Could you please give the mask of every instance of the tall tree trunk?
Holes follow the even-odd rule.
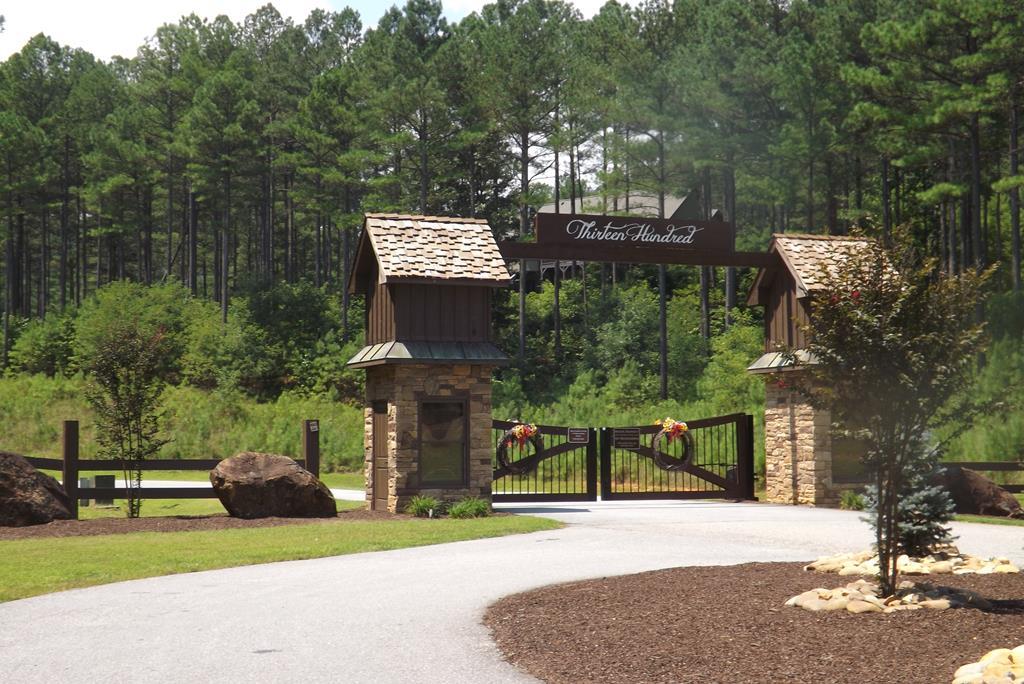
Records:
[[[187,236],[188,268],[187,278],[189,290],[193,296],[198,296],[198,208],[193,188],[190,183],[187,200],[187,228],[188,232]]]
[[[351,244],[350,229],[347,223],[343,229],[343,271],[342,294],[342,332],[343,342],[348,342],[350,337],[349,320],[350,294],[349,289],[349,284],[351,264]],[[346,216],[351,213],[350,192],[346,186],[344,206]]]
[[[883,217],[883,242],[887,245],[891,244],[892,223],[891,210],[891,200],[889,179],[890,159],[886,156],[882,158],[881,173],[881,186]]]
[[[975,112],[971,117],[970,133],[971,203],[971,209],[970,222],[973,259],[975,267],[979,271],[983,269],[987,260],[982,239],[981,210],[981,148],[979,115]]]
[[[711,314],[710,299],[710,292],[712,275],[710,267],[700,266],[699,292],[701,312],[700,333],[706,344],[710,341],[711,331],[710,318]],[[710,220],[712,212],[711,201],[711,181],[710,168],[706,166],[703,171],[702,196],[702,211],[704,220]]]
[[[519,212],[520,216],[519,229],[519,236],[521,240],[525,239],[528,229],[528,210],[529,168],[529,131],[521,131],[520,136],[520,191]],[[519,268],[518,333],[518,344],[517,357],[521,369],[525,361],[525,344],[526,340],[525,329],[526,273],[526,259],[520,259]]]
[[[725,208],[728,215],[727,219],[730,225],[732,236],[731,248],[735,250],[735,237],[737,228],[736,209],[735,170],[731,153],[725,171],[724,185],[725,189]],[[725,275],[725,326],[729,327],[732,323],[732,310],[737,306],[736,283],[736,268],[731,266],[726,268]]]
[[[294,282],[296,278],[295,257],[294,212],[291,193],[292,177],[289,173],[285,179],[285,191],[286,232],[285,277],[287,282]]]
[[[61,172],[61,198],[60,221],[60,250],[58,283],[59,291],[59,308],[61,313],[65,311],[67,300],[67,278],[69,259],[69,237],[68,233],[69,221],[69,185],[68,170],[70,162],[70,140],[69,136],[64,136],[63,162]]]
[[[665,401],[668,397],[668,348],[667,325],[667,270],[665,264],[658,264],[659,319],[659,364],[660,398]],[[658,193],[658,218],[665,218],[665,198],[667,181],[665,140],[663,131],[657,132],[659,176]]]
[[[10,349],[11,335],[10,319],[13,306],[13,283],[15,275],[14,260],[14,228],[12,200],[8,195],[7,220],[7,234],[5,242],[5,259],[3,331],[2,368],[6,369],[8,365],[8,357]]]
[[[175,184],[172,172],[173,166],[173,157],[169,151],[166,158],[166,167],[165,171],[167,184],[166,189],[166,214],[165,218],[166,222],[165,267],[165,278],[169,278],[173,267],[173,243],[174,221],[175,216],[174,207],[174,188]]]
[[[38,275],[39,281],[37,296],[37,314],[39,318],[44,318],[47,312],[49,280],[48,275],[49,248],[48,237],[49,230],[48,223],[48,212],[44,204],[40,219],[41,227],[41,245],[39,259],[39,271]]]
[[[1020,292],[1022,288],[1022,269],[1020,211],[1020,195],[1018,186],[1014,186],[1010,190],[1009,196],[1010,202],[1011,250],[1011,272],[1014,291]],[[1018,141],[1019,125],[1019,108],[1015,99],[1013,99],[1010,114],[1010,140],[1009,173],[1011,177],[1016,177],[1018,173],[1019,157]]]

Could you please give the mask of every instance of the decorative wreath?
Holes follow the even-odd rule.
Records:
[[[661,430],[654,436],[651,446],[654,453],[654,460],[657,466],[668,471],[676,471],[685,469],[691,462],[694,451],[694,442],[686,423],[667,417],[662,421],[655,421],[655,424],[660,426]],[[683,441],[683,458],[676,458],[665,453],[658,447],[663,439],[670,443],[678,439]]]
[[[514,443],[522,447],[528,443],[533,445],[535,454],[543,450],[543,441],[536,424],[517,423],[503,434],[499,442],[496,454],[498,462],[502,469],[512,474],[521,475],[530,471],[533,467],[528,463],[524,464],[524,458],[517,461],[510,461],[508,457],[508,448]]]

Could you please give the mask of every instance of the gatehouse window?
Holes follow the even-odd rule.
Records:
[[[467,438],[467,408],[465,400],[423,400],[419,404],[420,431],[419,464],[418,471],[421,486],[465,486],[467,482],[468,459]]]

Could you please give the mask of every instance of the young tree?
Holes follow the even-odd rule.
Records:
[[[816,404],[831,410],[833,421],[862,439],[866,449],[863,459],[876,487],[877,502],[872,521],[879,558],[881,588],[887,595],[895,591],[901,535],[906,539],[907,521],[917,524],[937,521],[909,521],[903,516],[904,528],[901,532],[900,502],[915,484],[923,486],[915,474],[932,467],[942,446],[931,444],[931,431],[939,425],[967,424],[977,409],[964,389],[984,343],[982,326],[974,322],[974,310],[984,296],[983,288],[991,272],[966,271],[960,276],[941,275],[933,259],[919,264],[872,241],[866,249],[848,253],[821,273],[823,291],[814,298],[810,326],[809,363],[789,352],[791,362],[804,369],[795,384]],[[924,537],[942,537],[933,525]]]
[[[134,321],[127,321],[109,328],[83,367],[90,379],[85,396],[97,415],[97,437],[100,455],[120,461],[127,489],[128,518],[139,517],[141,504],[140,493],[142,478],[140,461],[155,456],[165,441],[158,438],[159,424],[157,411],[163,387],[160,372],[165,351],[165,337],[162,331],[149,332]]]

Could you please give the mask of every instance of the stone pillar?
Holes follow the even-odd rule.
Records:
[[[766,385],[765,431],[765,469],[766,501],[774,503],[824,505],[837,505],[839,498],[832,481],[831,420],[828,410],[815,409],[798,393],[769,379]]]
[[[373,488],[373,402],[387,402],[388,422],[388,511],[402,512],[414,495],[423,494],[450,501],[469,496],[477,496],[489,500],[491,496],[493,442],[491,432],[491,374],[494,366],[486,365],[395,364],[367,369],[366,387],[367,403],[364,440],[367,503],[372,506]],[[424,399],[442,399],[446,397],[465,399],[468,409],[468,486],[459,488],[431,489],[421,488],[418,477],[419,439],[419,402]]]

